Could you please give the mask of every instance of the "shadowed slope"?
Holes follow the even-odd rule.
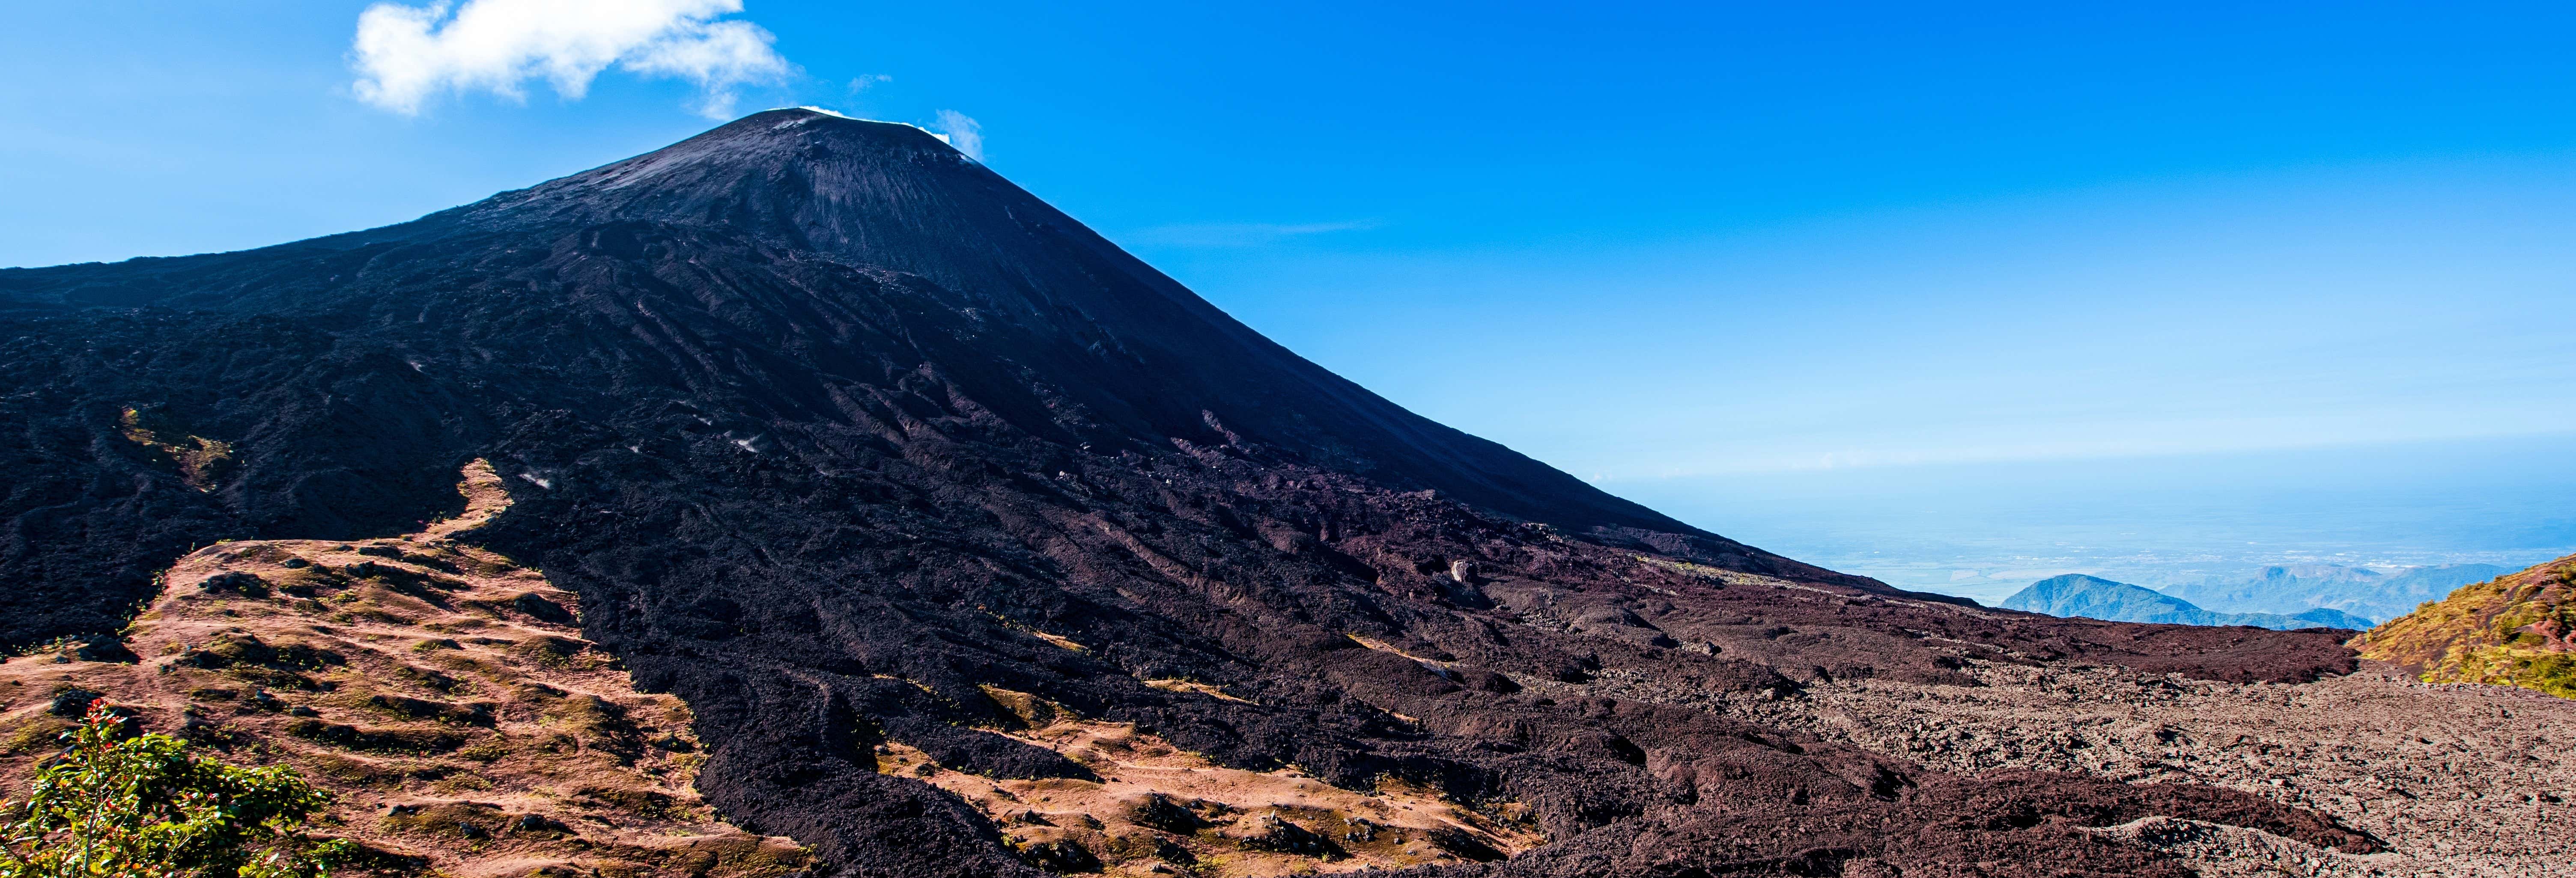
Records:
[[[1486,508],[1583,531],[1686,534],[1666,550],[1704,542],[1707,552],[1784,566],[1792,562],[1719,540],[1496,445],[1418,417],[1284,350],[1075,222],[917,128],[788,110],[757,114],[659,151],[395,227],[173,265],[164,260],[0,273],[0,289],[34,301],[250,311],[372,311],[364,268],[427,246],[579,231],[584,248],[609,257],[651,257],[696,235],[821,262],[812,271],[850,270],[897,280],[908,293],[956,313],[967,325],[943,327],[962,341],[1009,340],[1015,374],[973,370],[980,357],[951,357],[952,377],[1016,425],[1052,441],[1162,450],[1176,437],[1204,443],[1251,442],[1289,449],[1309,463],[1372,478],[1399,490],[1432,488]],[[752,330],[813,331],[819,321],[843,330],[872,316],[797,303]],[[811,413],[834,405],[809,395],[776,401]],[[1022,377],[1039,375],[1061,398],[1033,398]],[[774,374],[778,392],[809,383]],[[716,306],[760,308],[757,296]],[[1151,395],[1118,392],[1138,385],[1157,388]]]

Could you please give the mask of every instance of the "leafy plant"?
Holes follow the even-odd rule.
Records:
[[[99,700],[93,700],[82,724],[61,736],[68,748],[37,773],[27,801],[7,804],[0,817],[9,821],[0,833],[0,878],[323,878],[331,864],[356,852],[346,840],[314,840],[302,834],[304,820],[325,810],[332,799],[286,767],[242,768],[188,753],[188,742],[156,733],[129,737],[124,720]]]

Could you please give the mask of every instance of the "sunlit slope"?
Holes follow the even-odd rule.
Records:
[[[2461,587],[2442,600],[2424,604],[2414,612],[2374,628],[2349,643],[2365,658],[2393,662],[2418,673],[2428,682],[2458,682],[2521,686],[2563,697],[2576,698],[2576,620],[2576,556],[2570,556],[2488,581]]]

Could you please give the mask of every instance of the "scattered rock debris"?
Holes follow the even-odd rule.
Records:
[[[1151,875],[1159,864],[1210,876],[1266,876],[1499,860],[1545,841],[1532,827],[1462,806],[1426,788],[1391,779],[1365,791],[1332,786],[1292,767],[1264,772],[1224,767],[1125,724],[1079,719],[1060,706],[1003,689],[995,699],[1022,706],[1013,712],[1044,718],[1044,724],[1012,731],[1011,738],[1065,755],[1096,772],[1100,781],[1067,778],[999,779],[943,767],[920,749],[891,741],[878,750],[879,772],[922,779],[956,795],[989,816],[1024,860],[1058,871],[1104,870],[1117,875]]]

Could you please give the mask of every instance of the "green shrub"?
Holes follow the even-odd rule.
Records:
[[[9,802],[0,818],[9,820],[0,841],[0,878],[323,878],[332,862],[356,850],[345,840],[316,841],[302,834],[303,821],[329,807],[329,793],[312,787],[288,767],[242,768],[189,754],[186,741],[158,734],[129,735],[124,719],[94,700],[83,723],[62,736],[69,749],[38,771],[26,802]]]

